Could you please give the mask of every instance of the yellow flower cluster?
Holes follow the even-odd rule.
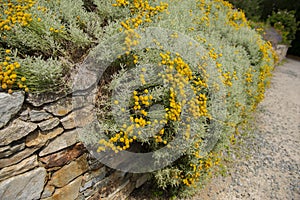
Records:
[[[208,45],[210,49],[208,55],[209,53],[209,58],[210,56],[213,60],[217,60],[218,58],[224,56],[222,54],[218,54],[215,49],[216,48],[212,47],[212,44],[208,44]],[[220,67],[218,64],[217,67]]]
[[[167,9],[168,5],[168,4],[161,2],[160,1],[160,5],[156,6],[152,6],[147,2],[149,1],[139,0],[128,1],[124,0],[116,0],[116,3],[112,4],[112,6],[119,7],[123,7],[128,6],[133,17],[125,20],[120,23],[123,28],[120,28],[121,33],[123,30],[125,34],[126,35],[124,44],[125,44],[124,50],[126,50],[126,54],[129,55],[131,51],[131,48],[138,45],[139,43],[140,35],[133,30],[137,29],[142,23],[148,23],[152,22],[151,18],[158,14],[160,12],[162,12]],[[135,65],[138,61],[137,55],[133,55],[134,57],[134,63]],[[144,85],[145,81],[143,77],[141,77],[141,80]]]
[[[168,113],[167,118],[169,120],[176,121],[180,120],[180,117],[182,106],[186,104],[190,107],[188,110],[195,118],[203,116],[208,116],[207,105],[207,98],[205,94],[199,93],[203,87],[208,87],[205,81],[199,77],[193,75],[192,71],[187,63],[185,63],[178,53],[174,59],[171,59],[170,52],[164,54],[160,53],[162,60],[160,65],[167,66],[166,73],[165,75],[161,75],[161,77],[171,84],[169,101],[170,103],[170,108],[167,108]],[[184,89],[187,84],[191,83],[195,95],[196,93],[196,98],[192,98],[188,103],[184,100],[181,102],[176,102],[176,95],[178,95],[180,95],[185,98],[186,96]],[[178,94],[176,94],[174,88],[178,88],[179,90]],[[205,74],[205,70],[200,67]]]
[[[140,35],[133,30],[135,29],[127,29],[129,30],[125,30],[124,32],[126,36],[125,39],[125,46],[123,50],[126,50],[126,54],[129,55],[132,47],[137,46],[139,43]],[[134,63],[136,64],[138,60],[138,59],[137,55],[133,55],[134,57]]]
[[[111,138],[110,139],[109,141],[102,139],[99,141],[99,144],[103,145],[98,148],[98,152],[106,150],[104,146],[108,147],[110,147],[116,153],[118,153],[120,151],[125,150],[129,148],[130,148],[130,144],[136,139],[136,136],[132,137],[134,138],[129,138],[128,133],[126,132],[120,131]],[[117,143],[117,145],[114,144]]]
[[[272,72],[274,68],[274,67],[269,64],[266,64],[260,67],[259,76],[259,80],[258,80],[256,92],[252,91],[249,88],[246,93],[250,96],[254,98],[254,100],[251,106],[251,110],[255,110],[258,104],[259,103],[263,100],[266,86],[270,85],[270,77],[272,76]],[[262,60],[263,60],[267,63],[271,63],[271,58],[273,57],[274,58],[274,62],[277,62],[278,58],[272,47],[272,45],[268,42],[263,42],[261,38],[257,38],[257,44],[259,45],[260,51],[262,54]],[[253,73],[252,75],[250,71],[249,73],[246,74],[246,80],[247,82],[252,81]],[[271,53],[273,55],[268,55]],[[256,73],[258,72],[254,71],[252,71]]]
[[[168,4],[161,2],[160,1],[160,5],[154,6],[149,5],[148,1],[140,0],[133,0],[133,2],[131,2],[123,0],[117,0],[117,3],[112,5],[115,6],[129,6],[129,8],[131,12],[131,14],[136,15],[132,18],[128,18],[125,22],[121,22],[122,27],[126,29],[126,30],[139,28],[138,27],[144,22],[152,22],[151,18],[158,14],[160,12],[162,12],[167,9],[168,5]]]
[[[247,73],[245,73],[245,79],[246,83],[252,83],[253,81],[253,77],[252,70],[251,66],[247,71]]]
[[[147,95],[148,94],[149,91],[146,88],[144,91],[144,94],[147,94],[145,95],[142,95],[138,96],[138,92],[136,91],[133,92],[134,106],[134,110],[139,110],[143,107],[140,106],[142,106],[148,107],[152,103],[151,101],[153,100],[153,96],[151,95]],[[147,113],[145,112],[141,113],[145,116],[147,116]]]
[[[116,3],[111,5],[116,7],[119,6],[117,7],[126,6],[129,4],[129,1],[123,0],[116,0]]]
[[[224,6],[230,9],[233,9],[233,6],[230,2],[222,0],[214,0],[215,3],[219,3]]]
[[[147,89],[141,92],[133,91],[133,95],[132,98],[133,102],[133,106],[132,113],[130,117],[130,124],[123,124],[118,133],[113,134],[109,141],[103,139],[99,142],[102,146],[98,147],[98,151],[104,151],[106,146],[111,149],[117,153],[120,151],[130,148],[130,144],[137,139],[134,129],[138,129],[146,126],[151,124],[152,122],[147,119],[149,106],[151,106],[153,99],[153,97]],[[120,103],[118,101],[114,101],[115,106]],[[121,112],[126,112],[125,108],[121,108]],[[154,121],[154,124],[161,123],[163,122]],[[136,131],[139,136],[141,133],[141,131]]]
[[[60,28],[58,29],[56,29],[52,27],[49,28],[49,31],[53,33],[63,33],[64,31],[64,26],[60,26]]]
[[[220,164],[221,158],[222,156],[220,152],[218,153],[214,152],[209,153],[205,158],[201,156],[199,156],[199,151],[195,151],[194,156],[197,158],[195,162],[190,163],[189,166],[190,168],[189,173],[185,173],[185,174],[181,172],[178,176],[180,177],[183,184],[189,187],[193,186],[195,187],[197,182],[199,182],[201,177],[202,176],[206,174],[210,176],[213,168],[219,166]]]
[[[248,23],[244,13],[241,11],[236,10],[232,9],[234,7],[229,2],[222,0],[215,0],[208,3],[206,0],[199,0],[199,2],[198,6],[200,9],[200,10],[204,12],[204,16],[201,17],[199,22],[201,23],[205,23],[203,24],[208,27],[209,26],[211,22],[210,20],[217,20],[218,18],[218,12],[213,13],[214,17],[213,19],[210,17],[212,4],[216,4],[213,6],[217,8],[217,9],[221,9],[221,5],[230,9],[225,9],[229,12],[227,12],[227,16],[228,24],[236,28],[237,30],[241,28],[241,27],[248,26]]]
[[[151,123],[152,122],[147,120],[148,113],[147,111],[149,107],[152,103],[153,97],[146,88],[142,93],[137,92],[139,91],[134,91],[133,94],[133,98],[134,104],[133,108],[134,112],[132,116],[131,115],[130,120],[136,128],[144,127],[151,124]],[[140,132],[137,133],[140,134]]]
[[[227,72],[222,74],[223,78],[222,80],[223,84],[228,86],[231,87],[232,86],[231,75],[230,77],[230,72]]]
[[[158,64],[160,65],[164,65],[168,67],[166,70],[167,74],[166,75],[167,80],[171,82],[172,81],[175,79],[179,79],[175,82],[183,81],[183,84],[187,84],[187,82],[193,78],[192,70],[190,68],[188,64],[184,62],[180,55],[177,53],[176,52],[176,56],[172,61],[170,54],[172,53],[168,52],[164,53],[166,54],[160,53],[160,55],[162,59],[161,63]],[[174,75],[174,78],[172,73],[175,69],[177,73],[177,74]]]
[[[29,24],[32,20],[32,14],[28,13],[27,11],[36,4],[36,1],[32,0],[17,0],[16,2],[6,1],[0,0],[1,6],[3,10],[3,14],[1,11],[0,16],[0,30],[3,31],[10,31],[17,23],[21,25],[22,26],[28,26]]]
[[[204,17],[203,15],[200,19],[200,23],[204,23],[204,25],[208,27],[210,24],[210,17],[209,17],[211,10],[211,5],[205,2],[207,1],[203,0],[199,0],[199,2],[198,6],[203,13],[204,11]]]
[[[167,119],[170,120],[174,121],[178,121],[180,120],[181,108],[181,104],[176,102],[176,96],[172,87],[170,90],[170,95],[169,100],[170,104],[170,108],[166,108],[167,112]]]
[[[125,35],[125,43],[124,41],[125,46],[123,50],[126,50],[126,54],[129,55],[131,51],[132,47],[137,46],[139,43],[140,35],[133,30],[137,29],[142,23],[148,23],[152,22],[151,18],[158,14],[160,12],[162,12],[167,9],[168,5],[168,4],[161,2],[160,1],[160,5],[156,6],[152,6],[147,2],[149,1],[139,0],[128,1],[124,0],[116,0],[116,3],[112,4],[112,6],[119,7],[128,7],[133,17],[125,20],[120,23],[123,28],[120,28],[120,32],[124,31]],[[138,63],[138,59],[137,55],[133,55],[134,59],[134,64]],[[145,84],[144,76],[142,74],[140,78],[143,85],[144,84]]]
[[[241,28],[242,27],[244,27],[249,26],[249,25],[246,18],[244,13],[243,11],[231,10],[227,13],[227,19],[229,20],[229,24],[237,29],[237,30]]]
[[[29,91],[28,87],[25,84],[26,78],[24,77],[18,77],[16,70],[16,69],[20,68],[20,64],[18,62],[14,61],[14,56],[13,58],[11,54],[12,54],[10,49],[8,49],[4,51],[6,52],[0,52],[3,53],[5,55],[4,58],[0,64],[0,74],[1,88],[8,91],[8,93],[12,93],[13,92],[13,88],[16,84],[18,87],[18,88],[23,89],[27,92]]]

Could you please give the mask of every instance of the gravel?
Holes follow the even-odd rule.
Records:
[[[244,146],[248,155],[249,159],[244,156],[239,160],[235,160],[236,165],[229,170],[229,176],[216,178],[196,195],[193,199],[214,200],[232,200],[236,199],[255,200],[300,200],[300,62],[292,59],[287,59],[283,65],[277,67],[274,72],[274,76],[272,80],[271,87],[267,90],[264,101],[260,104],[256,115],[255,130],[252,137],[246,139]]]

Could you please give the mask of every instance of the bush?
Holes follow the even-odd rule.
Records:
[[[245,13],[248,20],[249,19],[254,21],[258,21],[262,18],[261,17],[263,10],[263,4],[262,6],[263,0],[229,0],[229,2],[233,4],[236,8],[242,9]]]
[[[271,16],[268,17],[267,22],[281,33],[283,39],[283,43],[286,44],[291,44],[291,43],[295,38],[296,33],[300,22],[297,22],[295,16],[296,11],[278,10],[280,11],[276,12],[273,11]]]
[[[152,173],[159,187],[172,190],[185,189],[200,184],[214,173],[221,163],[225,149],[234,139],[238,133],[239,127],[247,121],[247,116],[254,111],[257,105],[264,97],[265,88],[268,84],[274,64],[275,55],[270,43],[264,41],[256,31],[250,28],[243,12],[233,9],[232,5],[225,1],[219,0],[201,0],[171,1],[166,0],[164,6],[169,5],[152,18],[143,18],[141,23],[135,24],[142,12],[143,8],[128,1],[124,4],[120,3],[115,6],[127,9],[137,9],[125,21],[121,22],[121,29],[125,34],[125,42],[128,54],[116,63],[122,63],[122,59],[130,62],[123,63],[123,68],[113,79],[106,94],[110,96],[115,91],[122,91],[122,95],[108,97],[104,104],[111,106],[105,111],[99,108],[100,129],[105,131],[107,137],[100,140],[99,152],[104,152],[112,150],[118,154],[123,155],[124,150],[139,152],[154,152],[153,156],[158,165],[165,163],[165,167]],[[134,48],[140,43],[146,42],[138,40],[139,36],[143,38],[144,35],[152,35],[147,44],[153,43],[153,47],[144,49]],[[174,156],[159,150],[165,147],[174,154],[180,153],[179,157],[174,163],[167,163]],[[154,32],[148,34],[143,32],[150,25],[161,29],[160,33]],[[163,107],[159,112],[150,109],[156,103]],[[172,142],[179,135],[186,142],[180,143]],[[188,101],[184,97],[190,90],[192,94]],[[189,116],[187,121],[181,117],[184,112]],[[182,35],[188,36],[191,40],[183,39]],[[138,166],[141,170],[149,166]],[[203,49],[196,52],[198,45]]]

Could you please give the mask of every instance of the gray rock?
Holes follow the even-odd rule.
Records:
[[[16,113],[20,112],[19,111],[22,107],[24,100],[24,93],[22,92],[14,92],[13,94],[1,93],[0,94],[0,128],[4,127]]]
[[[92,111],[94,107],[92,106],[88,106],[84,108],[79,110],[76,110],[71,113],[62,119],[61,118],[61,122],[64,128],[67,129],[71,129],[77,127],[83,127],[87,125],[93,121],[96,117],[93,111]]]
[[[98,182],[100,181],[105,177],[106,173],[106,167],[103,167],[101,168],[96,171],[91,172],[90,174],[86,174],[84,177],[85,181],[87,181],[83,184],[84,185],[80,187],[80,192],[82,192],[93,186]]]
[[[98,92],[99,91],[95,89],[91,91],[86,95],[73,95],[72,98],[72,104],[73,110],[79,109],[83,107],[85,107],[91,105],[95,105],[96,103],[96,97]]]
[[[117,188],[113,190],[115,191],[113,192],[107,196],[107,199],[117,200],[120,199],[126,199],[129,195],[135,188],[135,183],[131,182],[129,181],[131,180],[128,180],[126,181]]]
[[[60,121],[59,118],[57,118],[55,117],[39,123],[38,125],[42,131],[45,131],[50,130],[54,128],[59,125]]]
[[[66,165],[57,171],[52,175],[51,180],[47,183],[50,185],[52,185],[56,187],[63,187],[65,186],[74,179],[84,173],[88,170],[88,165],[87,161],[86,154],[83,155],[74,161],[67,165]],[[79,192],[79,187],[78,190]]]
[[[100,192],[103,187],[107,186],[110,182],[110,177],[107,177],[102,180],[98,182],[94,185],[92,186],[94,187],[89,188],[82,192],[82,193],[85,197],[85,199],[89,199],[90,196],[93,196],[92,199],[97,199],[97,197],[94,198],[93,194],[94,195],[98,195],[96,194]]]
[[[60,99],[68,95],[64,92],[62,93],[57,94],[55,93],[45,93],[37,94],[29,93],[28,98],[26,98],[26,101],[32,105],[36,107],[42,106],[43,105],[47,103],[51,103]]]
[[[72,91],[73,89],[73,93],[80,94],[84,94],[87,92],[89,92],[89,89],[93,88],[97,84],[99,76],[100,73],[98,73],[88,69],[88,65],[86,62],[85,65],[78,70],[80,71],[76,74],[80,74],[80,76],[76,76],[75,80],[74,81]]]
[[[8,157],[15,153],[20,151],[24,149],[25,147],[25,143],[20,143],[20,144],[5,146],[1,148],[0,149],[0,158]]]
[[[52,117],[52,115],[48,113],[44,110],[38,111],[40,110],[32,110],[29,112],[30,120],[30,121],[35,122],[39,122],[45,120],[46,120]]]
[[[39,156],[44,156],[55,152],[70,146],[74,144],[78,141],[78,135],[77,130],[73,130],[71,131],[65,132],[56,138],[48,144],[48,146],[43,149],[39,154]]]
[[[43,191],[41,198],[45,198],[49,197],[54,193],[55,189],[55,187],[50,185],[46,185]]]
[[[47,141],[54,138],[59,135],[63,132],[63,128],[62,128],[59,127],[55,129],[50,131],[44,132],[39,131],[35,131],[35,132],[31,134],[26,137],[26,146],[29,147],[36,146],[40,146],[44,145]]]
[[[43,199],[44,200],[73,200],[77,198],[79,194],[79,188],[81,184],[82,178],[81,176],[71,182],[67,185],[61,188],[55,190],[54,194],[51,197]]]
[[[146,181],[150,179],[150,175],[148,174],[146,174],[137,179],[136,183],[135,188],[138,188],[143,185]]]
[[[69,148],[69,147],[63,150],[56,152],[58,153],[53,153],[48,155],[44,157],[40,157],[39,160],[39,161],[43,163],[46,169],[59,167],[63,166],[71,162],[86,152],[86,149],[85,149],[83,144],[81,143],[77,143]]]
[[[0,147],[0,154],[10,149],[10,146],[2,146],[4,147]]]
[[[29,112],[30,114],[30,110],[28,107],[27,109],[23,111],[23,112],[19,114],[19,119],[23,120],[24,121],[28,121],[30,119]]]
[[[37,125],[33,123],[29,122],[25,122],[21,120],[17,119],[16,119],[7,127],[1,130],[0,131],[0,146],[3,145],[7,145],[14,141],[21,139],[21,138],[26,136],[30,133],[34,131],[37,127]]]
[[[46,171],[45,169],[40,167],[40,168],[35,169],[26,173],[18,175],[4,181],[0,182],[0,199],[11,200],[32,200],[39,199],[43,190],[45,178],[46,176]]]
[[[86,199],[84,195],[83,194],[79,194],[79,196],[74,200],[85,200]]]
[[[37,155],[34,155],[30,157],[26,159],[25,159],[19,163],[18,164],[7,167],[4,168],[0,170],[0,181],[4,180],[8,178],[12,177],[30,170],[31,169],[36,167],[37,165],[38,167]]]
[[[44,109],[56,116],[64,116],[71,112],[73,108],[72,105],[72,99],[70,98],[64,98],[57,101],[58,102],[52,103],[50,104],[45,106]]]
[[[17,153],[11,156],[12,157],[4,158],[0,159],[0,169],[5,167],[10,166],[19,162],[33,154],[37,149],[38,151],[38,148],[25,148],[24,150]]]

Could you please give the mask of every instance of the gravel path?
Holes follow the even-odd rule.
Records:
[[[235,167],[230,170],[230,176],[225,178],[221,177],[217,178],[208,185],[196,196],[192,199],[215,200],[233,200],[237,199],[254,200],[300,200],[300,62],[292,59],[287,59],[285,63],[275,69],[271,86],[267,91],[264,101],[260,104],[256,118],[257,121],[253,138],[248,138],[245,145],[250,158],[248,159],[243,158],[237,162]]]

